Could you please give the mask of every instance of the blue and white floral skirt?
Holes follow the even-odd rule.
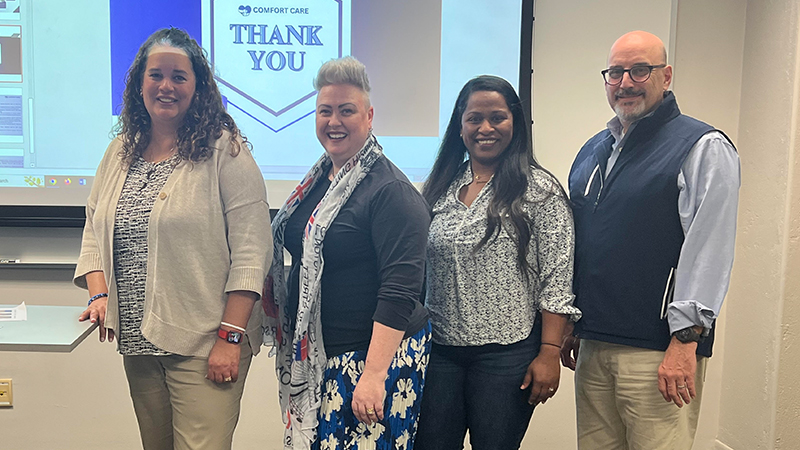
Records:
[[[386,398],[384,406],[384,419],[370,426],[358,421],[352,410],[352,395],[365,366],[366,351],[353,351],[329,358],[322,382],[322,402],[319,412],[318,438],[312,448],[318,450],[412,450],[416,432],[426,371],[431,351],[431,326],[429,322],[422,330],[402,341],[391,363],[386,382]]]

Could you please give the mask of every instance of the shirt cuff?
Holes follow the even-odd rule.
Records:
[[[675,332],[689,327],[700,326],[706,329],[710,329],[716,317],[715,312],[709,308],[696,301],[689,300],[683,301],[673,301],[668,308],[668,321],[671,334]]]
[[[571,295],[560,298],[550,299],[545,302],[540,302],[539,307],[540,311],[546,311],[555,314],[564,315],[568,316],[569,320],[573,322],[577,322],[581,318],[582,314],[578,308],[572,305],[573,298],[575,297]]]
[[[90,272],[102,270],[102,265],[101,258],[99,253],[90,253],[86,254],[80,254],[73,279],[74,286],[84,289],[88,289],[88,288],[85,276]]]
[[[396,302],[379,299],[375,312],[372,317],[373,321],[380,323],[392,329],[405,332],[407,328],[414,310],[414,303],[402,302]]]
[[[237,267],[230,269],[227,282],[225,288],[226,293],[239,290],[254,292],[258,294],[259,300],[263,289],[266,276],[264,272],[261,268],[253,267]]]

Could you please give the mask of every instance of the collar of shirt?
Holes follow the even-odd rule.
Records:
[[[488,194],[491,190],[488,186],[491,185],[493,177],[486,185],[484,185],[476,198],[469,207],[459,200],[459,194],[462,188],[470,184],[473,179],[473,175],[469,161],[467,159],[459,170],[459,174],[456,176],[446,192],[436,203],[433,207],[435,214],[442,209],[446,209],[456,204],[458,209],[482,211],[484,207],[478,207],[485,202]]]
[[[613,149],[616,150],[621,142],[629,135],[631,131],[635,128],[639,121],[654,114],[655,110],[648,114],[643,117],[632,123],[627,133],[623,133],[623,126],[618,116],[614,116],[612,119],[607,122],[607,128],[611,133],[615,141],[613,145]]]
[[[608,121],[606,125],[608,130],[610,131],[615,140],[615,142],[619,142],[624,136],[623,131],[623,126],[620,121],[618,116],[614,116],[611,120]]]
[[[465,167],[461,175],[455,188],[456,195],[463,187],[472,183],[474,179],[474,175],[471,168],[471,164],[469,160],[464,163]],[[492,176],[487,183],[488,184],[492,182],[494,176]]]
[[[464,163],[465,167],[462,173],[462,175],[458,183],[456,193],[464,186],[470,184],[473,180],[474,174],[472,173],[471,164],[469,160]]]

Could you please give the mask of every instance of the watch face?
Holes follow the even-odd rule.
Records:
[[[238,344],[241,342],[243,335],[241,332],[235,331],[230,331],[224,330],[220,328],[217,333],[219,337],[225,340],[230,343]]]
[[[242,337],[242,333],[241,333],[237,331],[228,331],[227,340],[228,342],[237,344],[241,342]]]
[[[675,332],[675,335],[678,340],[684,343],[693,342],[699,342],[702,336],[696,332],[691,328],[686,328]]]

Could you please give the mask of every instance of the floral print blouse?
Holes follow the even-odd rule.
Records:
[[[460,189],[471,182],[473,177],[469,162],[465,162],[464,167],[446,192],[433,206],[433,217],[427,245],[427,285],[426,302],[433,327],[433,339],[436,344],[456,346],[475,346],[493,343],[509,344],[521,341],[530,335],[537,312],[542,310],[571,316],[572,321],[580,319],[580,312],[573,304],[572,284],[574,249],[574,230],[570,207],[555,179],[544,171],[533,168],[528,183],[526,211],[533,223],[528,258],[531,273],[526,281],[517,263],[517,251],[512,223],[507,216],[501,218],[502,227],[498,236],[476,250],[476,246],[483,237],[487,227],[487,209],[493,194],[493,179],[488,182],[469,207],[457,199]]]

